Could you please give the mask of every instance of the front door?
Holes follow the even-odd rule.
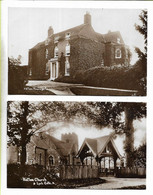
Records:
[[[52,79],[55,79],[56,77],[56,63],[54,63],[56,62],[52,63]]]
[[[58,63],[56,60],[55,62],[51,62],[50,73],[50,80],[55,80],[58,76]]]

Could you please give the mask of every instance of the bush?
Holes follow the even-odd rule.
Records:
[[[25,84],[26,86],[28,76],[27,71],[27,66],[26,66],[10,65],[9,63],[8,74],[8,93],[11,94],[18,94],[22,91],[24,90]]]
[[[86,71],[83,73],[82,74],[80,79],[76,74],[76,81],[77,79],[77,78],[82,81],[83,84],[90,86],[100,87],[109,88],[125,89],[130,90],[137,90],[140,96],[141,95],[145,95],[146,91],[146,81],[144,76],[138,64],[137,64],[133,66],[122,66],[102,67],[95,67]]]
[[[14,164],[11,164],[7,165],[7,187],[24,187],[25,184],[22,179],[23,177],[27,177],[31,178],[40,177],[42,175],[43,171],[43,167],[40,165],[26,165]]]

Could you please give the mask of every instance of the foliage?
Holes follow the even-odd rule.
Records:
[[[147,68],[147,27],[148,17],[147,10],[142,10],[141,15],[140,13],[139,18],[142,23],[142,25],[139,25],[135,24],[135,27],[138,32],[142,35],[143,35],[144,39],[144,51],[142,51],[138,48],[136,46],[135,50],[137,54],[139,59],[136,63],[136,65],[139,69],[141,72],[142,77],[139,81],[139,83],[141,87],[144,94],[146,95],[146,84]]]
[[[139,18],[142,23],[142,25],[139,25],[135,24],[135,27],[138,32],[142,35],[144,36],[144,44],[145,44],[144,48],[144,52],[143,52],[138,48],[136,48],[136,51],[140,59],[145,58],[147,58],[147,27],[148,17],[147,10],[142,10],[141,15],[140,13]]]
[[[146,167],[146,144],[142,144],[144,145],[141,145],[137,148],[135,149],[133,153],[134,161],[134,165],[137,167]]]
[[[21,64],[21,60],[22,56],[20,54],[17,58],[16,60],[13,56],[12,58],[12,56],[8,58],[8,63],[9,65],[13,65],[17,66]]]
[[[41,130],[48,123],[57,122],[60,126],[60,122],[74,123],[78,123],[84,125],[94,125],[100,128],[108,126],[114,129],[117,134],[125,133],[127,138],[126,143],[126,147],[129,143],[131,148],[125,150],[128,153],[133,152],[133,144],[132,140],[133,132],[133,120],[142,118],[146,116],[146,103],[135,103],[113,102],[8,102],[8,139],[8,144],[12,144],[23,147],[21,148],[25,151],[26,145],[30,140],[30,138],[37,130]],[[50,126],[50,132],[55,131],[57,128]],[[26,154],[24,152],[23,156]]]
[[[8,58],[8,93],[11,94],[19,94],[21,90],[22,92],[24,88],[26,83],[27,83],[27,66],[20,66],[21,62],[21,56],[20,56],[16,59],[12,57]]]
[[[84,84],[90,86],[102,87],[107,88],[125,89],[130,90],[137,90],[139,94],[140,95],[144,95],[142,91],[142,87],[139,82],[143,76],[142,72],[141,71],[137,65],[133,66],[122,66],[102,67],[95,67],[90,69],[86,71],[80,76],[80,74],[76,74],[76,80],[78,80]]]

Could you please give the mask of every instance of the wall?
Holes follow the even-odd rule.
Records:
[[[70,143],[74,143],[73,149],[74,153],[74,155],[76,155],[78,151],[78,136],[74,133],[70,133],[66,134],[62,134],[61,137],[61,141],[67,142]]]
[[[75,165],[71,166],[73,165],[69,165],[67,166],[61,166],[60,169],[60,178],[63,179],[77,179],[92,178],[98,178],[99,174],[98,167],[96,166],[87,166]]]
[[[48,137],[44,135],[41,139],[41,141],[44,141],[47,147],[48,145],[48,148],[44,148],[46,149],[46,154],[44,154],[44,150],[43,150],[42,154],[42,158],[46,158],[44,159],[43,160],[43,164],[41,165],[45,165],[44,162],[46,163],[46,166],[49,166],[49,156],[53,156],[54,160],[54,164],[57,165],[58,165],[59,161],[59,155],[54,144],[52,143],[50,139],[46,138]],[[36,146],[38,145],[31,140],[27,145],[27,159],[26,163],[29,164],[34,164],[38,163],[39,165],[38,159],[38,155],[42,151],[41,149],[39,153],[39,149],[38,148],[36,153]],[[40,137],[38,137],[37,141],[36,140],[35,138],[35,142],[38,142],[39,142]],[[43,146],[42,147],[43,149]]]
[[[32,68],[32,77],[31,75],[30,79],[34,79],[38,80],[45,79],[49,79],[50,75],[51,74],[45,75],[46,71],[46,64],[48,61],[48,59],[50,59],[54,57],[54,49],[53,40],[49,43],[50,44],[46,46],[44,45],[36,47],[38,48],[34,48],[30,50],[29,51],[29,69]],[[46,60],[46,49],[48,49],[48,57]]]
[[[78,38],[74,40],[71,40],[70,43],[71,47],[70,64],[70,75],[75,75],[76,73],[76,71],[82,71],[96,66],[100,66],[103,58],[104,48],[104,44],[98,42],[83,38]]]
[[[126,59],[126,50],[127,48],[123,45],[116,44],[110,43],[106,43],[105,52],[104,58],[105,62],[105,66],[109,66],[118,65],[120,64],[129,65],[129,59]],[[115,50],[117,49],[121,49],[121,54],[122,52],[121,58],[115,58]]]
[[[8,147],[7,150],[7,164],[11,164],[15,163],[15,165],[18,161],[18,150],[17,146],[14,146],[12,145]]]

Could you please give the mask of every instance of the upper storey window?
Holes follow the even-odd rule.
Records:
[[[46,52],[46,59],[48,59],[48,50],[47,48],[45,54]]]
[[[58,47],[56,46],[54,50],[54,57],[58,57]]]
[[[121,54],[121,49],[116,49],[115,54],[115,58],[121,58],[122,52]]]
[[[59,37],[60,36],[58,36],[54,38],[54,43],[58,43]]]
[[[67,43],[65,49],[65,56],[70,56],[70,45],[71,44]]]
[[[45,41],[45,45],[47,46],[49,41],[47,38]]]
[[[117,43],[120,44],[121,42],[120,38],[117,38]]]
[[[67,32],[65,35],[66,40],[67,39],[70,39],[70,32]]]

